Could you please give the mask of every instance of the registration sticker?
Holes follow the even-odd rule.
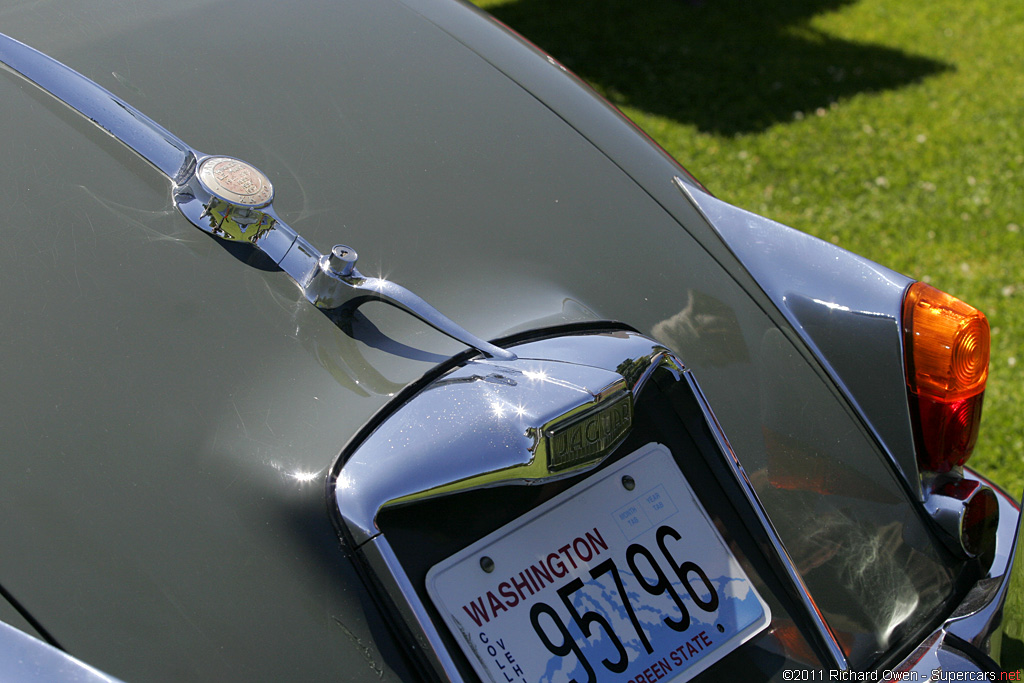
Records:
[[[659,444],[648,444],[596,477],[588,479],[440,563],[427,572],[427,587],[430,597],[481,679],[498,683],[623,683],[659,680],[686,681],[768,626],[770,611],[711,522],[666,448]]]

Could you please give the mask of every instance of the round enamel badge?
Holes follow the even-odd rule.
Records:
[[[201,164],[198,171],[199,180],[211,194],[233,205],[256,208],[266,206],[273,198],[273,188],[268,178],[260,171],[250,164],[234,158],[218,156],[205,159]]]

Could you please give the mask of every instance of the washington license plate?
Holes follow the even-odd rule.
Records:
[[[498,683],[528,682],[577,683],[688,680],[765,628],[771,613],[702,508],[665,446],[650,443],[597,477],[581,483],[432,568],[427,577],[428,593],[481,679]]]

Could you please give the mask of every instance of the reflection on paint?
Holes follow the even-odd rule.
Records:
[[[870,449],[870,444],[853,422],[833,422],[830,429],[808,427],[826,424],[834,399],[826,383],[808,377],[798,350],[779,330],[766,331],[757,350],[761,357],[755,386],[759,395],[762,448],[747,453],[745,464],[758,495],[777,527],[783,542],[832,631],[851,661],[870,662],[930,619],[949,594],[953,575],[897,483],[894,474]]]
[[[749,354],[734,310],[721,301],[708,294],[692,289],[686,292],[686,305],[677,313],[653,326],[651,333],[655,339],[678,352],[688,365],[709,365],[717,367],[749,361]]]

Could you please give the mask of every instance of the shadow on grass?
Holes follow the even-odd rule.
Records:
[[[626,105],[696,126],[703,131],[725,135],[759,132],[776,123],[793,119],[796,112],[809,113],[850,95],[898,88],[955,68],[951,65],[878,45],[851,42],[825,34],[807,25],[812,16],[852,4],[855,0],[687,0],[592,0],[583,4],[561,0],[517,0],[488,10],[599,89],[616,105]]]

